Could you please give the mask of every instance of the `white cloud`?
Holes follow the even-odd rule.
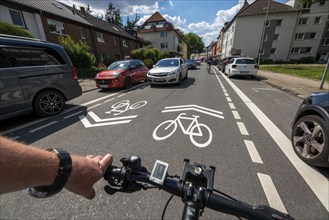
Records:
[[[172,1],[170,0],[169,1],[170,5],[173,6],[174,6]]]
[[[182,25],[186,23],[186,19],[183,19],[179,16],[171,16],[167,14],[164,14],[163,17],[169,22],[173,23],[174,26],[177,26]]]

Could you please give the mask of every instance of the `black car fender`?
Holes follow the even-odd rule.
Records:
[[[291,127],[293,127],[297,120],[298,120],[302,117],[308,115],[317,115],[324,119],[327,123],[328,125],[329,123],[329,115],[327,111],[323,108],[319,106],[315,105],[310,105],[304,106],[302,105],[297,112],[295,117],[292,123],[291,122]]]

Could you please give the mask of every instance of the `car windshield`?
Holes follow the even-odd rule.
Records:
[[[255,64],[255,60],[251,59],[237,59],[236,62],[236,64]]]
[[[124,70],[128,69],[128,67],[130,63],[130,61],[118,61],[120,62],[115,62],[111,64],[108,68],[108,70]]]
[[[192,60],[188,59],[190,60],[187,60],[187,63],[194,63],[196,61]]]
[[[179,60],[177,59],[168,59],[164,60],[160,60],[156,65],[158,67],[172,67],[179,66]]]

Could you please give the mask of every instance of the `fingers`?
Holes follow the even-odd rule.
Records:
[[[94,188],[91,188],[89,193],[84,196],[86,198],[90,200],[94,198],[95,196],[95,192]]]
[[[99,164],[102,170],[102,173],[106,173],[105,172],[108,167],[109,166],[111,165],[113,160],[113,156],[111,154],[107,154],[100,160]]]

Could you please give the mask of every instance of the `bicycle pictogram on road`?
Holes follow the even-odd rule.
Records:
[[[129,100],[125,100],[118,102],[112,105],[111,108],[113,109],[110,109],[112,110],[105,112],[109,114],[114,113],[113,115],[119,115],[129,110],[134,110],[142,107],[147,104],[147,101],[140,101],[132,104],[131,105]]]

